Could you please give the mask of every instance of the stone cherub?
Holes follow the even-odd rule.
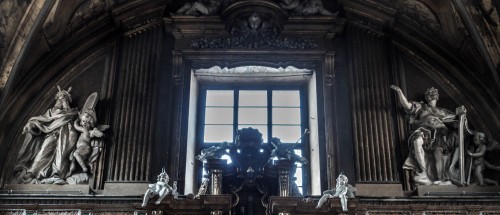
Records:
[[[88,97],[84,106],[80,112],[79,117],[74,123],[74,129],[81,133],[77,141],[75,151],[73,152],[73,156],[76,160],[84,172],[87,172],[88,170],[86,163],[87,159],[91,164],[95,161],[100,150],[100,147],[96,147],[92,143],[92,139],[97,138],[101,138],[104,134],[101,132],[109,128],[109,125],[102,125],[96,126],[96,114],[94,109],[96,104],[97,98],[97,92],[95,92]],[[89,157],[92,159],[88,159]]]
[[[169,194],[173,195],[176,200],[178,197],[177,186],[177,182],[173,183],[174,188],[173,188],[169,185],[168,184],[169,180],[169,176],[168,175],[165,171],[165,169],[162,169],[162,172],[158,175],[157,182],[153,184],[149,184],[149,188],[144,195],[143,204],[142,202],[142,207],[146,206],[150,198],[154,197],[155,195],[159,196],[155,204],[160,204],[163,199]]]
[[[491,164],[483,158],[487,151],[491,151],[497,143],[492,144],[492,146],[488,147],[486,138],[485,134],[480,132],[475,132],[473,141],[474,145],[471,151],[467,150],[467,154],[473,159],[472,163],[473,169],[472,167],[474,177],[478,186],[483,186],[486,184],[491,184],[497,186],[499,185],[495,180],[489,179],[484,177],[483,173],[486,168],[493,170],[500,171],[500,167]]]
[[[332,198],[339,197],[341,202],[343,212],[344,211],[348,211],[347,204],[347,198],[354,198],[355,188],[348,184],[348,178],[342,173],[341,173],[336,180],[337,183],[335,189],[329,190],[324,191],[322,196],[319,201],[316,207],[317,209],[321,208],[324,203],[330,198]]]

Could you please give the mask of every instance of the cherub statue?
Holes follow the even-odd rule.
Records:
[[[169,176],[168,175],[165,171],[165,169],[162,169],[162,172],[158,175],[157,182],[153,184],[149,184],[149,188],[144,195],[143,204],[142,202],[142,207],[146,206],[150,198],[154,197],[155,195],[159,196],[155,204],[160,204],[163,199],[169,194],[172,194],[177,199],[176,193],[177,193],[175,188],[175,190],[171,187],[168,184],[169,180]],[[174,182],[174,186],[176,187],[176,182]]]
[[[275,148],[272,150],[271,157],[276,157],[279,159],[284,159],[305,164],[308,164],[308,160],[304,157],[299,156],[293,152],[293,144],[283,144],[279,138],[274,137],[271,139],[271,143]]]
[[[97,138],[104,137],[102,131],[106,130],[110,125],[105,125],[95,126],[96,120],[96,114],[94,109],[96,104],[97,98],[97,92],[95,92],[88,97],[84,106],[82,110],[79,115],[79,118],[73,123],[75,130],[81,133],[77,141],[76,148],[77,149],[73,152],[73,156],[76,160],[84,172],[88,171],[87,165],[85,163],[91,153],[95,159],[99,151],[99,147],[93,147],[94,149],[93,151],[91,143],[92,138]],[[88,161],[91,163],[96,160],[93,159]]]
[[[224,142],[220,144],[219,145],[210,147],[202,150],[200,154],[196,156],[196,160],[197,159],[201,161],[205,161],[209,159],[216,159],[221,158],[222,155],[227,154],[226,149],[230,148],[229,147],[229,143],[228,142]]]
[[[348,178],[342,173],[341,173],[336,180],[337,183],[335,189],[329,190],[324,191],[322,196],[319,201],[317,206],[316,207],[317,209],[321,208],[324,203],[330,198],[339,197],[341,202],[343,212],[344,211],[348,211],[347,204],[347,198],[354,198],[355,188],[348,184]]]
[[[474,147],[472,151],[467,150],[468,155],[473,158],[473,163],[472,161],[473,169],[472,167],[474,177],[475,177],[478,186],[483,186],[486,184],[490,184],[498,186],[498,182],[484,177],[483,173],[486,168],[498,171],[500,171],[500,167],[491,164],[484,159],[484,157],[487,151],[490,151],[488,146],[486,144],[487,140],[485,134],[480,132],[476,132],[473,139]]]

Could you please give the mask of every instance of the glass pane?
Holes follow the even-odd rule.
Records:
[[[243,91],[239,91],[239,106],[267,106],[267,91],[258,91],[254,90],[250,91],[245,91],[241,90]]]
[[[258,129],[261,134],[262,134],[263,142],[266,143],[268,138],[267,126],[263,125],[259,125],[245,124],[239,124],[238,127],[238,129],[246,128],[251,127],[255,129]]]
[[[234,106],[234,97],[233,95],[234,91],[232,90],[207,90],[206,101],[206,106]]]
[[[297,140],[301,137],[301,133],[300,126],[274,126],[272,127],[273,137],[277,137],[280,138],[283,143],[296,143]],[[302,142],[300,139],[298,143]]]
[[[298,149],[295,149],[294,152],[295,154],[301,157],[302,157],[302,150]],[[297,162],[296,164],[298,168],[302,167],[302,163]]]
[[[296,176],[297,181],[296,179],[296,183],[298,186],[302,186],[302,168],[296,168],[296,172],[294,176],[295,178]]]
[[[233,140],[233,126],[231,125],[205,125],[204,136],[204,142],[225,142],[223,141],[232,142]]]
[[[233,108],[228,108],[212,107],[208,107],[206,108],[205,117],[205,124],[233,124]]]
[[[273,106],[283,106],[300,107],[300,96],[299,91],[272,91],[273,95],[272,98],[273,102]]]
[[[238,111],[238,123],[241,124],[267,124],[267,108],[239,108]]]
[[[273,108],[272,111],[272,120],[273,124],[289,124],[300,125],[300,108]]]

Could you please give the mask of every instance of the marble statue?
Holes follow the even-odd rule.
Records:
[[[75,147],[78,137],[78,133],[73,127],[73,122],[78,116],[78,112],[76,108],[70,108],[71,99],[71,86],[66,90],[61,89],[58,85],[58,91],[55,97],[55,105],[42,115],[33,117],[29,119],[23,130],[24,138],[18,157],[18,161],[14,170],[15,178],[20,179],[17,183],[37,183],[60,184],[66,184],[65,179],[71,174],[70,169],[70,162],[67,161]]]
[[[321,208],[326,201],[330,198],[334,198],[336,197],[340,198],[342,209],[344,211],[348,211],[347,202],[347,198],[355,198],[354,193],[356,192],[355,188],[351,185],[346,182],[348,182],[348,178],[342,173],[341,173],[336,180],[336,185],[335,189],[329,190],[324,191],[322,196],[319,201],[316,207],[316,209],[317,209]]]
[[[500,166],[493,165],[487,161],[484,157],[487,151],[491,151],[487,145],[486,146],[487,142],[485,134],[481,132],[475,132],[473,140],[473,146],[471,146],[471,150],[467,150],[467,155],[473,158],[472,163],[471,173],[474,177],[476,185],[483,186],[487,184],[498,186],[498,182],[494,180],[484,177],[484,172],[486,168],[491,170],[500,171]],[[493,145],[494,148],[494,144]]]
[[[412,131],[409,140],[409,144],[410,152],[404,164],[404,169],[412,170],[415,174],[413,181],[417,184],[425,185],[436,184],[452,184],[445,173],[446,167],[445,155],[450,155],[454,153],[459,145],[459,138],[456,127],[458,122],[457,116],[465,113],[465,107],[458,108],[459,112],[455,113],[445,109],[436,106],[439,96],[438,90],[434,88],[427,89],[425,93],[425,98],[426,102],[409,102],[400,88],[393,85],[391,87],[397,94],[399,100],[405,111],[410,117],[410,123]]]
[[[96,114],[94,109],[97,101],[97,93],[93,93],[87,98],[86,102],[81,111],[76,108],[70,108],[71,96],[71,86],[66,90],[62,90],[58,85],[58,92],[55,98],[56,102],[54,106],[48,110],[42,115],[30,118],[24,128],[23,133],[25,136],[18,157],[18,161],[14,169],[13,183],[56,184],[78,184],[87,183],[91,174],[87,173],[94,163],[102,150],[103,144],[103,131],[110,127],[107,125],[96,125]],[[80,167],[81,171],[77,168]]]
[[[169,177],[168,175],[165,171],[165,169],[162,169],[162,172],[158,175],[157,182],[153,184],[149,184],[149,188],[144,195],[143,204],[142,202],[142,207],[146,206],[150,198],[154,197],[154,196],[158,195],[158,198],[155,204],[160,204],[163,199],[168,195],[170,194],[174,196],[174,198],[178,198],[176,194],[177,194],[176,186],[176,182],[174,182],[175,191],[168,183],[169,181]]]
[[[86,163],[89,162],[89,167],[94,161],[95,163],[96,155],[99,153],[100,149],[99,147],[95,147],[96,145],[92,143],[97,138],[103,137],[103,131],[110,127],[108,125],[104,125],[96,126],[96,114],[94,109],[96,104],[97,98],[97,91],[89,96],[83,108],[79,115],[79,117],[74,123],[74,127],[80,134],[76,144],[76,148],[73,155],[70,159],[74,157],[84,172],[88,172],[88,167]],[[88,159],[90,156],[92,159]],[[89,155],[94,155],[92,157]]]

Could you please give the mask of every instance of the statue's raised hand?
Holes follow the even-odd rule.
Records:
[[[390,88],[398,92],[402,92],[401,88],[399,87],[394,85],[390,85]]]

